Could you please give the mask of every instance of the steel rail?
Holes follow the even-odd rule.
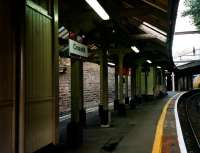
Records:
[[[194,137],[196,141],[195,141],[197,145],[199,150],[200,150],[200,143],[196,134],[198,132],[194,132],[196,131],[192,124],[189,112],[188,107],[189,102],[187,101],[185,105],[185,108],[187,119],[188,120],[190,129],[192,130],[193,136]],[[200,94],[196,94],[190,97],[191,100],[191,97],[198,95],[200,95]]]

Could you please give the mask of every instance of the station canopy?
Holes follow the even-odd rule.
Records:
[[[109,61],[113,62],[117,61],[116,53],[121,52],[127,53],[125,57],[124,64],[130,66],[134,65],[137,60],[140,59],[145,61],[148,59],[152,61],[152,64],[159,65],[167,69],[172,69],[174,66],[172,58],[172,42],[175,22],[178,4],[178,0],[98,0],[99,3],[109,16],[109,20],[103,20],[92,8],[85,0],[59,0],[59,37],[61,45],[65,44],[69,38],[73,39],[74,35],[78,36],[82,43],[88,46],[89,52],[87,60],[93,62],[99,63],[99,53],[102,48],[108,49],[108,53]],[[135,46],[141,52],[137,53],[131,50],[131,46]]]

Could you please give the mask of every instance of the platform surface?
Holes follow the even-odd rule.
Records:
[[[162,144],[162,153],[180,153],[179,144],[177,137],[178,137],[177,134],[176,126],[175,115],[174,110],[175,112],[175,102],[179,96],[179,94],[177,94],[170,102],[169,107],[168,105],[167,112],[165,118],[163,133]]]
[[[112,115],[112,126],[109,128],[100,128],[99,123],[98,117],[98,113],[96,112],[89,113],[88,115],[87,123],[88,125],[86,129],[84,129],[84,142],[82,146],[78,149],[74,150],[66,150],[65,153],[107,153],[111,152],[114,153],[151,153],[154,140],[157,123],[158,121],[164,106],[171,97],[175,95],[175,93],[169,92],[167,96],[163,98],[149,101],[143,101],[143,103],[137,106],[138,107],[134,110],[127,109],[127,113],[126,117],[120,117],[117,113],[113,112]],[[64,121],[61,125],[63,130],[68,121]],[[64,137],[64,131],[61,137]]]

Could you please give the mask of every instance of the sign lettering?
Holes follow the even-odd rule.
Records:
[[[77,42],[73,40],[69,39],[69,53],[72,54],[70,53],[77,55],[85,57],[88,57],[88,50],[87,46]]]

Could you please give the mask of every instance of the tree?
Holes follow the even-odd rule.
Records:
[[[200,30],[200,0],[185,0],[185,1],[184,3],[187,8],[187,10],[185,10],[182,14],[182,16],[191,16],[194,24],[196,25],[199,30]]]

